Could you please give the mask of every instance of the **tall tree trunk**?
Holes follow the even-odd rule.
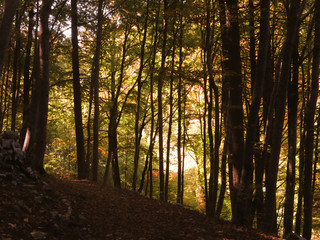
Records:
[[[30,75],[31,55],[31,51],[33,36],[33,32],[35,24],[34,21],[34,15],[33,6],[31,6],[31,8],[29,12],[29,18],[28,33],[27,38],[26,53],[24,67],[24,74],[23,95],[23,121],[22,128],[20,132],[20,144],[22,145],[25,138],[29,116],[30,102],[30,94],[31,82]]]
[[[203,86],[205,103],[204,105],[203,122],[203,165],[204,185],[204,197],[206,206],[206,212],[207,216],[209,214],[208,201],[209,198],[208,193],[207,169],[207,119],[208,93],[207,84],[208,86],[207,79],[207,69],[206,64],[207,66],[206,51],[206,42],[205,44],[206,38],[203,30],[202,33],[203,54],[202,59],[203,57],[203,74],[204,74],[203,78],[204,82]]]
[[[158,121],[159,127],[158,125],[159,131],[159,167],[160,189],[160,200],[165,200],[164,191],[164,161],[163,150],[164,152],[163,143],[163,104],[162,95],[164,79],[166,78],[166,71],[165,67],[166,59],[166,54],[167,36],[167,32],[168,18],[167,14],[168,6],[168,1],[164,0],[163,26],[163,38],[161,56],[161,63],[159,75],[158,80]]]
[[[232,221],[235,223],[241,224],[245,216],[241,216],[237,210],[240,204],[238,196],[239,191],[242,167],[243,151],[244,140],[243,121],[242,87],[241,63],[240,52],[240,39],[238,15],[238,1],[236,0],[229,1],[219,0],[220,10],[220,18],[222,29],[222,36],[223,62],[224,75],[223,78],[224,90],[227,97],[227,106],[228,118],[226,122],[226,131],[228,131],[230,135],[230,158],[232,171],[232,184],[231,188],[232,192],[232,203],[233,207],[232,216]]]
[[[118,146],[117,133],[118,123],[120,118],[118,110],[118,101],[122,85],[125,65],[125,59],[126,59],[128,39],[130,31],[131,25],[130,27],[127,23],[126,27],[123,45],[122,48],[122,59],[120,69],[119,81],[116,89],[115,76],[115,71],[112,64],[111,86],[112,92],[112,106],[110,110],[110,117],[108,131],[108,138],[109,142],[108,151],[108,157],[104,177],[104,182],[106,182],[108,177],[110,162],[112,165],[112,172],[113,182],[115,187],[121,188],[121,182],[118,161]]]
[[[35,96],[36,100],[35,111],[35,128],[34,135],[30,137],[32,137],[32,152],[31,167],[40,173],[44,173],[43,162],[46,146],[46,139],[47,121],[48,111],[49,89],[49,52],[50,54],[49,46],[50,34],[48,26],[48,21],[51,10],[51,7],[54,1],[55,0],[43,0],[40,15],[40,29],[39,62],[39,75],[36,79],[36,89]]]
[[[206,37],[206,46],[207,60],[206,58],[208,72],[209,82],[209,92],[208,115],[208,132],[210,144],[210,172],[209,187],[208,212],[210,216],[215,216],[217,197],[218,188],[219,166],[219,149],[220,145],[219,126],[219,95],[217,86],[214,80],[212,62],[212,35],[213,31],[211,28],[211,24],[212,18],[210,13],[212,12],[211,5],[211,0],[207,0],[206,3],[207,8]],[[215,122],[214,139],[213,136],[212,121],[213,101],[215,106]],[[214,100],[212,99],[214,94]]]
[[[174,85],[173,87],[174,81],[175,60],[176,48],[176,43],[177,33],[175,30],[176,15],[174,15],[172,22],[172,30],[173,34],[172,45],[171,66],[170,80],[169,101],[169,109],[170,107],[169,113],[168,132],[167,139],[166,164],[165,185],[165,201],[168,201],[169,185],[170,165],[170,158],[171,138],[172,132],[173,112],[174,112],[173,107],[174,109],[173,102],[173,97]],[[176,11],[176,0],[172,3],[172,11]]]
[[[15,131],[16,129],[16,121],[17,109],[19,93],[20,78],[21,64],[21,58],[20,54],[21,50],[20,29],[21,25],[21,14],[19,10],[16,11],[15,28],[15,47],[14,51],[13,68],[12,87],[11,106],[12,104],[11,111],[11,131]]]
[[[269,233],[277,233],[277,225],[276,202],[276,188],[280,151],[281,147],[282,133],[285,113],[286,99],[286,91],[282,90],[287,88],[290,74],[290,68],[293,45],[294,40],[296,35],[300,2],[299,0],[293,0],[290,5],[288,17],[286,39],[283,48],[283,57],[278,89],[276,93],[275,117],[272,123],[272,132],[277,134],[272,134],[270,156],[266,168],[266,186],[265,209],[263,224],[263,231]]]
[[[151,124],[150,129],[151,127],[150,136],[150,154],[149,171],[149,175],[148,173],[150,184],[149,197],[152,198],[153,196],[153,149],[154,145],[153,141],[153,137],[155,122],[154,124],[155,118],[154,97],[154,75],[156,56],[157,52],[158,38],[158,29],[160,10],[160,1],[158,1],[158,7],[157,5],[155,24],[154,28],[155,34],[153,45],[153,49],[152,58],[150,69],[150,86],[151,116]],[[147,188],[146,191],[147,193]]]
[[[270,26],[269,22],[270,12],[270,0],[264,1],[266,0],[260,2],[261,11],[260,30],[260,36],[258,57],[254,86],[252,101],[249,112],[247,128],[247,132],[244,152],[243,167],[241,177],[241,192],[239,197],[241,198],[241,203],[238,210],[240,211],[239,216],[243,217],[240,222],[246,225],[251,226],[252,220],[249,216],[251,215],[253,187],[253,162],[254,148],[257,130],[259,123],[258,124],[260,104],[263,91],[267,62],[267,57],[269,42],[269,30]]]
[[[179,43],[179,65],[178,70],[179,74],[178,79],[178,87],[177,85],[178,91],[178,126],[177,147],[178,169],[177,194],[177,203],[182,205],[183,201],[183,195],[182,174],[182,158],[181,154],[182,148],[181,149],[182,135],[182,90],[183,86],[182,79],[182,75],[183,53],[183,19],[182,15],[183,1],[181,0],[180,3],[180,13],[179,20],[180,24]]]
[[[315,25],[314,23],[315,29],[314,35],[313,62],[312,67],[311,92],[310,97],[307,103],[306,109],[305,120],[306,137],[305,152],[305,169],[304,176],[305,174],[304,191],[304,218],[303,235],[307,240],[311,240],[312,230],[312,208],[313,202],[312,187],[312,171],[314,152],[314,118],[316,109],[316,105],[318,97],[319,85],[319,74],[320,52],[320,0],[316,0],[315,3],[314,13]]]
[[[137,175],[138,169],[139,160],[140,146],[140,140],[141,138],[139,132],[140,134],[140,128],[139,124],[140,118],[141,93],[142,89],[142,81],[141,81],[144,64],[145,46],[147,35],[148,22],[149,12],[149,0],[147,2],[146,11],[146,15],[145,19],[143,37],[141,46],[140,59],[140,65],[137,80],[138,89],[137,90],[137,103],[136,108],[135,129],[135,145],[134,164],[133,179],[132,184],[132,188],[135,192],[136,190]]]
[[[87,176],[86,172],[87,170],[85,164],[85,154],[84,139],[82,119],[81,89],[79,68],[79,64],[78,41],[78,21],[77,4],[77,0],[72,0],[71,3],[72,10],[71,11],[72,35],[72,57],[73,79],[74,103],[74,112],[75,122],[76,138],[77,154],[78,176],[79,179],[83,179]]]
[[[99,109],[99,83],[100,61],[101,48],[102,36],[103,13],[102,4],[103,6],[103,0],[99,0],[98,9],[98,20],[96,38],[96,48],[93,62],[94,61],[92,73],[92,80],[94,96],[94,109],[93,132],[93,148],[92,171],[92,180],[97,182],[98,178],[99,153],[98,149],[99,145],[99,114],[100,116]]]
[[[5,58],[9,43],[11,30],[12,25],[17,6],[19,1],[17,0],[5,0],[5,8],[0,28],[1,35],[0,36],[0,79],[2,75],[2,70],[5,59]]]
[[[288,161],[287,165],[286,188],[285,198],[284,215],[284,225],[283,236],[285,237],[293,231],[293,219],[294,207],[295,185],[295,180],[296,176],[295,172],[296,164],[295,157],[296,159],[297,132],[298,100],[298,86],[299,64],[299,56],[298,49],[299,37],[297,36],[295,41],[294,50],[293,61],[292,76],[292,80],[289,84],[288,89]]]

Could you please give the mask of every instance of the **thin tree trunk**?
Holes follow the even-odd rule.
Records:
[[[296,158],[297,133],[298,99],[298,90],[299,60],[298,45],[299,41],[298,35],[296,38],[293,59],[292,80],[288,87],[288,161],[287,165],[286,188],[285,200],[284,213],[284,225],[283,236],[285,237],[293,231],[293,219],[294,207],[295,185],[295,180],[296,176],[295,172],[296,164],[295,158]]]
[[[216,218],[220,218],[221,213],[223,206],[224,199],[226,190],[227,179],[227,175],[226,171],[227,171],[226,167],[227,163],[227,141],[225,141],[223,149],[223,151],[221,163],[221,184],[219,196],[217,206],[216,214]]]
[[[29,22],[27,39],[26,52],[24,68],[23,100],[23,121],[22,128],[20,132],[20,144],[22,145],[25,138],[28,122],[30,110],[30,94],[31,82],[30,75],[31,55],[31,51],[33,35],[34,25],[35,27],[34,18],[33,20],[34,16],[33,6],[31,6],[31,8],[29,12]]]
[[[313,203],[312,186],[312,171],[314,152],[314,118],[316,110],[316,105],[318,97],[319,85],[319,74],[320,52],[320,0],[315,0],[314,16],[315,22],[314,26],[315,26],[314,38],[313,59],[312,67],[311,92],[310,97],[307,103],[306,109],[305,120],[306,137],[305,152],[305,169],[304,176],[305,174],[304,191],[304,218],[303,235],[307,240],[311,240],[312,230],[312,207]]]
[[[209,200],[208,193],[207,170],[207,111],[208,101],[207,80],[207,71],[206,64],[207,66],[206,51],[206,46],[205,42],[206,40],[202,33],[203,45],[203,68],[204,78],[203,76],[204,82],[203,88],[204,90],[204,97],[205,101],[203,117],[203,164],[204,184],[204,195],[206,207],[206,212],[207,216],[209,214],[208,203],[208,198]]]
[[[146,10],[146,14],[144,26],[143,38],[141,46],[140,59],[140,64],[139,71],[137,79],[137,86],[138,84],[137,95],[136,115],[135,122],[135,145],[134,164],[133,179],[132,184],[132,188],[135,192],[136,190],[137,175],[138,169],[139,160],[140,146],[140,142],[141,136],[139,135],[140,131],[139,120],[140,122],[140,112],[142,84],[141,80],[144,64],[145,46],[147,35],[148,22],[149,12],[149,0],[147,2]]]
[[[163,87],[164,80],[166,77],[166,68],[165,70],[166,57],[167,34],[168,17],[167,15],[168,5],[168,1],[164,0],[163,26],[163,38],[161,56],[161,65],[158,80],[158,121],[159,127],[158,125],[159,131],[159,169],[160,187],[159,191],[160,193],[160,200],[165,200],[164,187],[164,161],[163,150],[164,152],[163,143],[163,99],[162,101]]]
[[[169,102],[169,109],[170,107],[169,114],[168,130],[167,141],[166,162],[165,186],[165,201],[168,201],[169,184],[170,166],[170,158],[171,138],[172,131],[173,113],[173,94],[174,74],[175,62],[176,44],[177,32],[175,32],[175,24],[176,18],[174,15],[172,23],[173,38],[172,43],[171,68],[170,79]],[[177,10],[176,9],[176,0],[173,3],[174,6],[172,6],[173,11]]]
[[[209,81],[209,94],[208,117],[208,130],[210,145],[210,168],[209,191],[209,216],[215,216],[218,188],[219,166],[219,157],[220,137],[219,128],[220,130],[219,121],[219,97],[218,88],[214,80],[212,62],[212,40],[213,29],[211,29],[211,22],[214,17],[215,16],[211,17],[211,0],[207,0],[206,4],[207,6],[206,40],[207,65]],[[213,137],[212,120],[213,102],[213,96],[214,94],[215,121],[214,140]]]
[[[20,72],[21,64],[20,54],[21,50],[20,30],[21,20],[20,14],[18,10],[16,11],[15,28],[15,46],[13,64],[13,69],[12,86],[11,107],[11,131],[15,131],[16,129],[16,122],[17,106],[18,102],[19,90],[18,86],[20,85],[20,74],[17,72]]]
[[[85,154],[84,139],[82,118],[81,89],[79,68],[78,35],[78,21],[77,4],[77,0],[72,0],[71,3],[72,11],[71,9],[72,31],[72,57],[73,79],[74,103],[74,112],[75,122],[76,138],[77,154],[78,176],[79,179],[84,179],[87,175],[86,171],[87,171],[85,164]]]
[[[154,28],[155,34],[153,46],[153,51],[151,64],[150,69],[150,86],[151,116],[151,124],[150,129],[151,127],[150,136],[150,143],[149,143],[152,147],[151,149],[150,147],[150,158],[149,169],[148,173],[150,184],[149,183],[150,188],[149,193],[149,197],[151,198],[153,197],[153,146],[154,148],[153,141],[153,137],[155,116],[154,99],[154,94],[153,96],[154,90],[154,77],[155,63],[157,51],[158,39],[158,29],[160,10],[160,2],[159,0],[158,5],[156,12],[155,26]],[[147,188],[146,191],[147,193]]]
[[[92,74],[92,78],[94,98],[94,109],[93,132],[93,148],[92,171],[92,180],[97,182],[98,178],[99,153],[98,146],[99,148],[99,114],[100,116],[99,109],[99,83],[100,61],[101,48],[102,36],[102,31],[103,11],[102,7],[103,3],[103,0],[99,0],[98,11],[98,20],[96,38],[96,48],[93,62],[94,61]]]
[[[108,156],[104,178],[104,182],[106,182],[108,177],[109,168],[110,162],[112,165],[112,174],[114,186],[121,188],[121,182],[118,161],[118,146],[117,133],[118,123],[121,116],[118,112],[118,101],[123,80],[123,79],[127,49],[127,44],[130,31],[130,26],[126,25],[125,35],[123,44],[122,49],[122,59],[120,69],[119,81],[116,89],[115,76],[115,72],[116,71],[112,70],[113,73],[111,77],[112,81],[111,85],[112,93],[112,106],[110,110],[110,117],[108,131],[108,138],[109,142],[108,151]]]
[[[182,13],[181,13],[183,5],[183,1],[180,1],[180,14],[179,18],[180,24],[179,48],[179,65],[178,70],[179,74],[178,79],[178,87],[177,85],[178,91],[178,126],[177,147],[177,151],[178,167],[178,171],[177,192],[177,202],[178,204],[182,204],[183,200],[182,187],[183,189],[182,182],[182,158],[181,154],[182,130],[182,90],[183,86],[182,81],[182,75],[183,53],[182,47],[183,41],[183,20]]]

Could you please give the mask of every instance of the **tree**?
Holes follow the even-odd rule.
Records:
[[[313,57],[310,96],[307,102],[305,117],[306,140],[305,149],[305,169],[304,174],[305,178],[304,187],[304,218],[303,235],[307,240],[311,239],[312,231],[312,205],[313,200],[312,187],[312,171],[314,152],[314,121],[318,96],[319,86],[319,74],[320,52],[320,0],[315,0],[314,15],[315,22],[314,27],[314,38]]]
[[[73,80],[74,102],[74,111],[75,123],[76,135],[77,151],[78,173],[78,178],[81,179],[86,178],[88,169],[86,169],[85,162],[85,155],[84,140],[82,118],[81,90],[79,67],[78,39],[78,21],[77,4],[77,0],[71,0],[71,13],[72,35],[72,56]]]
[[[98,7],[98,15],[97,17],[98,19],[96,37],[96,48],[93,61],[92,77],[91,79],[93,87],[94,99],[94,108],[93,131],[93,148],[92,169],[92,177],[93,181],[97,181],[98,177],[99,152],[99,114],[100,116],[99,107],[99,82],[100,60],[101,49],[102,35],[103,13],[103,0],[99,0]]]
[[[1,24],[0,29],[1,34],[0,41],[0,76],[2,76],[2,71],[8,46],[9,43],[11,30],[14,16],[19,1],[17,0],[6,0],[5,3],[5,8],[4,13]]]
[[[265,209],[263,224],[262,229],[268,233],[277,233],[276,204],[276,188],[281,144],[286,102],[286,91],[282,91],[287,88],[290,74],[290,68],[294,37],[296,34],[298,21],[298,17],[300,1],[295,0],[291,2],[288,14],[286,39],[283,48],[282,57],[282,63],[279,84],[276,94],[276,105],[274,106],[275,117],[272,123],[272,131],[273,133],[271,141],[271,148],[270,157],[266,166],[266,186]]]
[[[163,152],[163,101],[162,96],[163,98],[163,83],[166,76],[166,69],[165,69],[167,53],[166,54],[167,37],[167,33],[168,17],[167,13],[168,7],[168,1],[164,0],[163,26],[163,38],[161,54],[161,63],[160,70],[158,78],[158,117],[159,139],[159,168],[160,190],[160,198],[161,200],[165,200],[164,183],[164,174],[163,167],[164,169],[163,163],[164,161]]]
[[[139,158],[140,148],[141,135],[140,132],[141,127],[139,126],[140,116],[141,95],[142,87],[142,80],[141,82],[143,69],[144,67],[145,47],[147,35],[148,20],[149,14],[149,0],[147,0],[147,4],[146,9],[147,7],[144,26],[143,37],[141,46],[140,59],[140,65],[137,80],[138,89],[137,90],[137,102],[136,109],[135,130],[135,147],[134,166],[133,179],[132,183],[132,187],[135,192],[136,189],[137,175]]]
[[[31,166],[32,168],[40,173],[44,173],[43,162],[46,146],[47,121],[48,113],[49,87],[49,54],[50,52],[49,47],[50,33],[48,25],[48,22],[51,9],[54,0],[44,0],[41,7],[40,18],[40,24],[39,65],[39,74],[36,78],[35,94],[33,96],[35,103],[34,108],[35,115],[33,116],[35,120],[34,126],[35,126],[31,136],[32,151]]]
[[[246,216],[250,216],[251,212],[253,179],[253,163],[254,147],[256,138],[256,134],[258,126],[258,122],[260,105],[263,89],[265,77],[267,63],[269,40],[270,42],[269,34],[269,30],[270,26],[269,22],[270,12],[270,1],[261,1],[260,4],[261,11],[260,24],[260,38],[259,45],[258,60],[256,66],[256,70],[252,85],[254,87],[253,92],[252,101],[249,112],[246,133],[246,137],[244,153],[243,166],[241,177],[241,191],[240,196],[242,202],[239,206],[242,215]],[[250,226],[252,223],[252,217],[246,217],[245,224]]]
[[[242,167],[243,145],[244,145],[243,118],[242,93],[242,78],[241,69],[240,46],[240,38],[238,18],[238,0],[227,1],[219,0],[220,12],[221,30],[223,59],[223,68],[224,72],[223,79],[224,96],[228,96],[225,100],[227,114],[226,125],[226,130],[231,136],[227,138],[230,151],[231,172],[232,178],[230,183],[232,184],[231,190],[232,208],[232,221],[239,224],[243,223],[246,216],[238,212],[241,204],[238,197],[240,189],[240,183]]]

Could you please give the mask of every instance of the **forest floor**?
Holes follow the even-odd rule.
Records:
[[[235,239],[270,240],[279,238],[265,235],[254,230],[238,227],[226,222],[216,221],[205,216],[196,211],[186,209],[181,206],[147,198],[131,191],[117,189],[107,186],[91,183],[87,181],[77,181],[57,180],[50,178],[42,179],[36,182],[20,174],[8,174],[0,172],[0,240],[53,239],[87,239],[138,239],[142,240],[153,239],[220,239],[228,240]]]

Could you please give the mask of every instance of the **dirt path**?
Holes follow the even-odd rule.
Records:
[[[223,240],[240,239],[253,240],[278,239],[273,237],[263,235],[253,230],[249,230],[233,226],[229,223],[215,221],[195,211],[188,210],[180,206],[166,203],[141,196],[134,192],[117,189],[84,181],[58,181],[47,180],[43,183],[37,184],[31,181],[25,181],[1,180],[0,207],[0,240],[31,239],[139,239],[200,239],[218,239]]]

